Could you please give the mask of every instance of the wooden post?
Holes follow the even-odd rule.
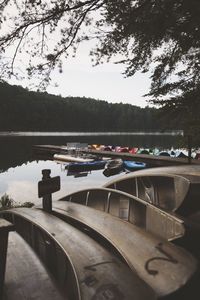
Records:
[[[45,195],[44,195],[42,199],[42,201],[43,209],[47,212],[51,213],[52,211],[52,194],[50,193]],[[42,181],[43,181],[47,180],[51,178],[50,176],[51,170],[49,169],[45,169],[43,170],[42,171],[42,176],[43,174]]]
[[[42,197],[42,201],[43,209],[47,212],[51,213],[52,211],[52,193],[56,192],[56,191],[60,190],[60,177],[58,176],[51,178],[53,177],[50,177],[51,170],[49,169],[45,169],[43,170],[42,171],[42,176],[43,174],[42,180],[38,182],[38,194],[39,198]]]
[[[14,225],[11,223],[5,220],[0,218],[0,299],[4,298],[3,297],[3,290],[5,275],[6,261],[7,253],[8,241],[8,237],[9,231],[13,231],[14,229]]]
[[[192,153],[191,148],[191,135],[188,135],[188,163],[191,164],[191,151]]]

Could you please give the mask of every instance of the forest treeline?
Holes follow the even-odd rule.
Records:
[[[45,93],[29,91],[19,86],[12,86],[5,82],[0,82],[0,131],[104,131],[143,131],[169,129],[169,121],[167,125],[161,116],[158,109],[147,107],[143,108],[128,104],[116,103],[118,104],[112,104],[105,101],[82,97],[65,97],[57,96]],[[173,124],[173,129],[176,129],[176,124]]]

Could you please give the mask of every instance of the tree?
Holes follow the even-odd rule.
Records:
[[[91,55],[97,64],[103,61],[120,55],[119,61],[127,67],[124,72],[126,76],[132,76],[138,71],[151,72],[152,85],[148,95],[152,97],[152,102],[173,110],[180,109],[185,112],[184,118],[186,118],[187,111],[191,109],[191,101],[199,102],[194,96],[199,98],[200,82],[200,7],[199,0],[81,0],[17,0],[13,1],[5,0],[1,2],[1,31],[0,42],[1,64],[1,77],[18,75],[15,66],[18,54],[25,52],[29,55],[29,62],[26,70],[29,77],[37,75],[42,78],[41,86],[45,87],[49,82],[52,69],[58,67],[62,72],[62,60],[68,56],[70,49],[76,49],[80,42],[96,38],[96,48],[91,50]],[[15,49],[10,60],[5,58],[5,54],[11,45]]]

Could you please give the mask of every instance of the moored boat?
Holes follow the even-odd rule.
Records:
[[[83,157],[82,155],[82,157],[77,155],[61,154],[54,154],[53,159],[58,162],[90,162],[94,160],[93,158]]]
[[[103,174],[107,177],[112,176],[118,174],[124,170],[123,167],[123,160],[121,159],[112,159],[114,160],[110,160],[106,163],[105,168],[103,172]]]
[[[80,162],[76,162],[67,164],[65,168],[70,172],[80,172],[96,170],[100,170],[104,168],[106,164],[107,161],[105,160],[93,160],[95,161]]]
[[[123,162],[123,166],[125,171],[133,172],[134,171],[143,169],[147,167],[147,164],[145,163],[133,161],[128,160],[124,160]]]

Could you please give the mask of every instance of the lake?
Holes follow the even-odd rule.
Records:
[[[30,202],[37,204],[41,204],[41,199],[38,198],[38,181],[42,180],[42,169],[51,169],[51,177],[59,175],[61,178],[61,190],[53,194],[53,201],[58,199],[69,193],[85,188],[101,186],[109,180],[115,177],[108,178],[103,175],[102,170],[93,171],[85,177],[76,178],[73,176],[67,176],[67,172],[64,166],[53,161],[48,161],[36,160],[32,152],[32,146],[38,144],[66,145],[67,142],[82,142],[90,144],[119,145],[124,146],[144,148],[152,148],[167,149],[173,147],[175,148],[180,146],[182,142],[182,137],[172,134],[150,134],[140,133],[136,134],[126,133],[70,133],[2,133],[0,136],[0,197],[6,193],[17,203]]]

